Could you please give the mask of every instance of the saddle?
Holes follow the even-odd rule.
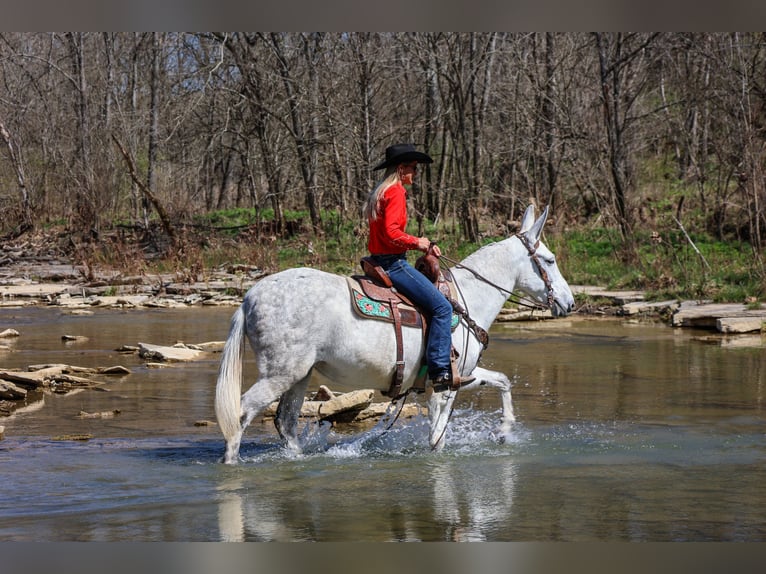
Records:
[[[400,397],[404,371],[402,326],[421,328],[424,339],[427,331],[427,322],[423,314],[409,299],[394,288],[388,275],[371,257],[363,257],[360,262],[365,275],[355,275],[347,279],[351,293],[354,311],[361,317],[375,319],[393,323],[396,340],[396,366],[390,387],[383,394],[393,399]],[[424,273],[445,296],[454,304],[454,285],[450,272],[440,270],[438,259],[431,253],[418,258],[415,268]],[[426,368],[421,368],[412,387],[425,390]],[[453,313],[452,330],[456,328],[459,322],[459,316]],[[453,348],[453,359],[456,354]]]

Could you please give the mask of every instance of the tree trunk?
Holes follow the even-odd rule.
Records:
[[[177,235],[168,215],[162,204],[145,182],[141,178],[136,169],[134,161],[123,145],[113,133],[112,138],[114,142],[123,156],[129,169],[129,173],[133,181],[143,193],[148,203],[152,205],[156,210],[161,221],[162,226],[174,247],[178,247]]]
[[[294,82],[284,49],[282,37],[277,32],[270,35],[275,54],[277,58],[279,73],[281,77],[286,96],[292,128],[292,135],[298,158],[300,171],[304,186],[305,195],[313,230],[317,234],[321,229],[321,216],[316,195],[316,171],[312,159],[316,152],[312,147],[313,142],[307,140],[311,135],[310,126],[308,136],[305,131],[308,126],[304,125],[299,96],[294,87]],[[309,61],[308,65],[312,67],[313,63]],[[307,52],[312,48],[306,47]]]
[[[145,199],[156,195],[156,177],[159,122],[159,101],[160,58],[161,44],[157,32],[152,32],[152,47],[151,52],[152,62],[150,86],[150,117],[148,151],[148,165],[146,183],[146,188],[151,192],[148,194],[144,193]],[[148,230],[148,213],[146,201],[143,202],[144,227]]]
[[[15,172],[20,195],[20,206],[21,224],[19,228],[22,232],[31,228],[33,224],[30,197],[22,159],[20,152],[15,144],[13,139],[3,122],[2,118],[0,118],[0,134],[7,147],[10,160]]]
[[[94,201],[93,178],[93,167],[91,163],[91,133],[88,104],[88,85],[85,72],[86,53],[84,43],[84,32],[71,32],[66,34],[70,48],[70,55],[76,91],[76,105],[78,120],[78,138],[80,173],[80,180],[76,194],[76,205],[77,215],[84,227],[89,227],[92,232],[98,233],[99,225],[99,215]]]

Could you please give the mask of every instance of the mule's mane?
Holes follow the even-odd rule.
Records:
[[[473,260],[479,259],[489,251],[498,248],[502,246],[513,238],[511,237],[502,240],[493,242],[483,246],[463,259],[459,264],[468,266]],[[482,270],[476,269],[477,272]]]

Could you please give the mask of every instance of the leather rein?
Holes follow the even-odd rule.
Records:
[[[514,303],[518,305],[533,309],[551,309],[554,304],[554,297],[552,284],[546,271],[543,267],[536,252],[539,245],[539,239],[533,246],[525,234],[517,233],[515,235],[526,249],[530,257],[536,266],[545,285],[547,293],[546,306],[527,298],[519,297],[509,290],[493,282],[469,267],[444,255],[439,256],[453,267],[467,270],[481,281],[493,287],[499,291],[508,294],[510,300]]]

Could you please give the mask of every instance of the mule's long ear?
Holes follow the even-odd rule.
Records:
[[[524,233],[528,231],[532,226],[534,222],[535,216],[535,211],[534,207],[531,203],[526,209],[524,214],[522,218],[520,233]]]
[[[540,238],[542,234],[543,229],[548,216],[549,210],[549,206],[546,206],[543,212],[540,216],[534,223],[531,227],[528,234],[530,240],[537,242]]]

